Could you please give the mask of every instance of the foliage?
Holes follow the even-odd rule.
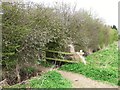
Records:
[[[12,61],[13,63],[12,65],[10,64],[12,66],[17,62],[13,61],[16,60],[17,55],[16,53],[18,48],[22,47],[20,46],[24,36],[25,36],[25,35],[27,31],[26,27],[21,25],[23,25],[22,17],[23,18],[25,18],[21,15],[23,15],[23,13],[21,9],[19,9],[17,5],[14,5],[12,6],[8,4],[10,3],[6,3],[2,5],[4,12],[2,19],[3,23],[2,30],[3,28],[2,33],[2,47],[3,45],[2,49],[3,53],[2,54],[3,56],[2,57],[3,63],[2,61],[3,66],[5,63],[7,68],[9,64],[6,64]]]
[[[19,73],[23,74],[26,74],[26,76],[35,72],[37,70],[33,67],[23,67],[22,69],[21,67],[21,72]]]
[[[74,11],[74,13],[73,13],[69,11],[70,10],[68,9],[68,11],[63,12],[62,15],[63,13],[63,19],[64,17],[66,21],[64,21],[64,27],[66,27],[66,32],[65,32],[67,36],[70,40],[69,44],[70,43],[74,43],[72,44],[75,45],[75,49],[78,50],[82,49],[83,50],[87,52],[90,52],[87,50],[92,49],[90,50],[95,50],[99,48],[100,49],[109,44],[112,43],[117,40],[118,36],[118,31],[115,30],[110,28],[109,26],[104,25],[104,23],[98,18],[93,17],[93,15],[89,12],[81,9],[78,11]],[[69,6],[66,8],[69,8],[72,10]],[[66,10],[65,7],[63,11]],[[71,16],[70,12],[71,13],[73,14]],[[64,5],[63,6],[64,8]]]
[[[36,60],[38,60],[42,53],[41,49],[48,48],[48,47],[47,43],[52,42],[59,41],[59,44],[64,45],[63,41],[62,40],[64,35],[62,33],[63,33],[61,27],[61,23],[59,23],[59,20],[55,13],[54,13],[52,9],[43,7],[44,6],[40,5],[33,4],[33,6],[30,4],[26,5],[22,3],[23,4],[15,3],[3,3],[2,7],[3,7],[4,14],[3,15],[3,26],[2,35],[3,39],[2,44],[3,44],[2,60],[3,69],[4,69],[13,75],[16,75],[10,72],[13,70],[15,70],[17,64],[18,66],[18,63],[20,67],[16,69],[18,69],[18,72],[20,68],[25,66],[27,62],[28,63],[31,64],[36,63]],[[60,32],[61,30],[61,33],[58,33]]]
[[[67,80],[62,77],[61,74],[57,73],[59,72],[54,71],[50,71],[48,72],[42,76],[37,77],[29,80],[30,81],[26,84],[22,85],[17,84],[10,87],[11,88],[27,88],[25,87],[34,88],[70,88],[71,86],[71,85],[70,81]]]
[[[38,61],[38,65],[39,64],[45,67],[50,67],[54,65],[46,61]]]
[[[118,35],[118,39],[120,40],[120,35]]]
[[[112,44],[104,50],[101,50],[92,54],[92,55],[87,56],[86,61],[87,59],[87,64],[86,66],[80,63],[81,64],[70,64],[64,65],[59,69],[69,71],[77,73],[82,74],[93,79],[103,81],[109,82],[117,85],[118,83],[118,52],[117,43],[113,43],[115,44]]]
[[[105,25],[99,18],[96,18],[90,13],[88,11],[82,10],[77,11],[65,4],[60,4],[53,7],[46,7],[45,5],[32,3],[11,3],[5,2],[3,3],[2,4],[3,11],[2,22],[2,52],[2,60],[3,72],[4,70],[6,75],[9,80],[9,76],[12,78],[13,77],[11,76],[16,77],[21,68],[29,64],[28,66],[32,64],[33,66],[36,65],[37,60],[43,60],[45,56],[45,53],[41,51],[43,50],[41,49],[48,49],[60,51],[65,51],[68,44],[72,43],[75,45],[75,49],[78,50],[82,49],[87,52],[89,49],[93,50],[99,48],[103,48],[103,46],[106,46],[116,40],[117,40],[118,36],[118,32],[115,30],[110,29],[110,27]],[[49,56],[53,56],[48,53],[47,52],[47,56],[49,54]],[[9,75],[7,73],[5,72],[9,72]],[[3,78],[7,78],[5,77],[3,76]],[[59,55],[54,55],[57,56]]]
[[[117,30],[117,28],[114,24],[111,28]]]
[[[120,69],[118,67],[118,84],[120,87]],[[118,66],[120,63],[120,47],[118,50]]]
[[[115,41],[118,41],[119,36],[118,35],[118,31],[114,29],[110,29],[109,31],[109,35],[110,39],[109,37],[109,42],[112,43]]]

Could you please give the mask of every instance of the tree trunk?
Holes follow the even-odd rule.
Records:
[[[19,65],[17,63],[16,68],[16,70],[17,80],[20,84],[21,81],[19,69]]]

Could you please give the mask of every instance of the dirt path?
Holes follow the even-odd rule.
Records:
[[[72,83],[73,88],[118,88],[118,86],[114,86],[100,82],[99,82],[95,80],[93,80],[84,76],[83,75],[70,72],[62,71],[56,69],[52,69],[43,67],[40,68],[44,71],[42,72],[46,72],[50,70],[55,70],[60,73],[63,77],[71,81]]]
[[[70,72],[63,71],[59,71],[57,70],[63,77],[69,80],[73,83],[73,88],[119,88],[116,86],[114,86],[100,82],[93,80],[82,75]]]

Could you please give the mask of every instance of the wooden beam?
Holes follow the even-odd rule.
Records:
[[[74,53],[65,52],[55,51],[50,50],[46,50],[46,51],[56,53],[64,54],[69,55],[73,55]]]
[[[74,61],[61,59],[49,58],[45,58],[48,60],[52,60],[65,62],[74,63],[79,63],[76,61]]]

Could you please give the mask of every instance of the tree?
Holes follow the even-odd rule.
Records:
[[[112,29],[118,30],[117,29],[117,28],[114,24],[112,27]]]

